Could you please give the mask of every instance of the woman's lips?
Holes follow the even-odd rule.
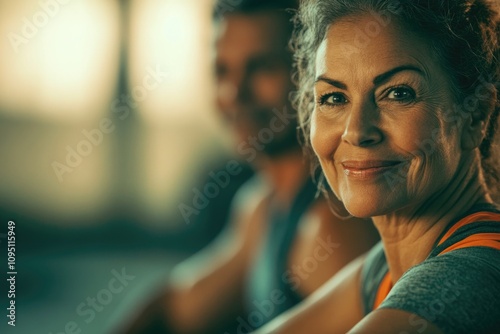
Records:
[[[368,179],[376,177],[381,175],[389,170],[394,168],[403,162],[402,161],[380,160],[366,160],[362,161],[345,161],[341,163],[342,166],[346,175],[357,179]]]

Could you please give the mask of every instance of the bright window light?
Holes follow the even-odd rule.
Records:
[[[0,43],[0,74],[0,111],[17,115],[53,120],[85,121],[93,119],[108,111],[112,96],[115,91],[119,56],[119,9],[117,1],[88,0],[84,1],[54,0],[25,0],[16,2],[4,0],[0,0],[0,35],[5,36]]]
[[[148,123],[155,123],[176,120],[181,122],[188,119],[210,117],[212,98],[212,85],[210,73],[211,58],[210,47],[212,35],[209,12],[212,5],[211,1],[188,0],[183,1],[175,0],[164,1],[156,0],[134,0],[132,4],[132,19],[130,29],[130,59],[131,79],[130,83],[133,96],[134,90],[143,85],[144,80],[153,68],[166,74],[164,80],[156,87],[147,91],[147,95],[139,97],[139,112]]]

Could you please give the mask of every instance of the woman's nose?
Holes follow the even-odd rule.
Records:
[[[342,140],[354,146],[363,147],[373,146],[379,143],[383,140],[383,134],[378,125],[379,113],[374,102],[370,101],[365,101],[365,102],[353,105],[353,106],[349,113],[345,126],[344,132],[342,136]]]

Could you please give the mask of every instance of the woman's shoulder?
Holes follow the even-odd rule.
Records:
[[[395,285],[381,307],[386,308],[400,309],[417,315],[431,322],[440,328],[446,333],[489,333],[490,328],[498,328],[500,320],[500,260],[500,250],[484,247],[472,247],[455,250],[440,256],[430,258],[408,270]]]
[[[437,245],[426,260],[408,270],[394,286],[380,307],[402,310],[416,315],[434,324],[446,333],[489,333],[494,328],[498,328],[500,321],[500,255],[500,211],[497,205],[491,204],[478,205],[451,224],[437,241]]]
[[[402,281],[407,275],[408,277],[433,272],[430,276],[439,274],[449,276],[462,275],[471,280],[480,278],[485,275],[496,275],[500,283],[500,250],[485,246],[473,246],[454,250],[441,255],[429,258],[417,265],[409,269],[401,278]],[[498,286],[500,291],[500,284]],[[410,277],[414,279],[416,277]]]

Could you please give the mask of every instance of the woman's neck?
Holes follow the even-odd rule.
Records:
[[[428,257],[437,239],[450,222],[470,210],[473,205],[480,203],[487,203],[491,201],[481,176],[479,164],[474,163],[472,168],[469,164],[461,164],[464,168],[457,173],[449,185],[424,202],[417,205],[404,208],[390,214],[373,218],[374,223],[380,233],[393,283],[397,281],[409,268],[422,262]]]

